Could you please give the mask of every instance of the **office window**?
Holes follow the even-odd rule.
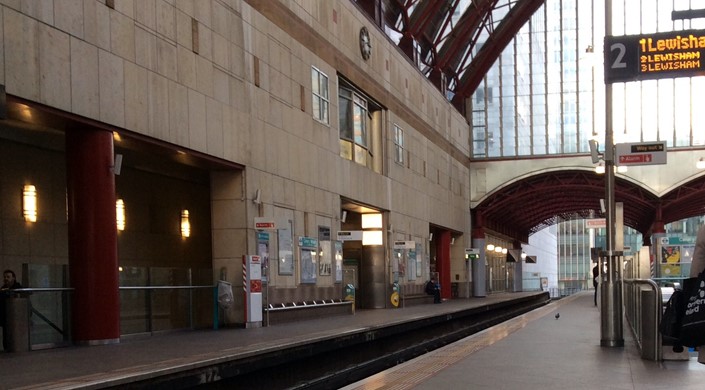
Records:
[[[351,89],[341,86],[339,90],[339,107],[340,113],[339,118],[341,146],[341,156],[354,161],[362,165],[367,165],[368,153],[368,133],[369,121],[366,98]]]
[[[328,76],[316,68],[312,66],[312,105],[313,117],[322,123],[329,124],[329,97]]]
[[[395,158],[395,162],[399,164],[403,165],[405,161],[404,154],[405,154],[404,147],[404,135],[403,130],[398,125],[394,125],[394,136]]]

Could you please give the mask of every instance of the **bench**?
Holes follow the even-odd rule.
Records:
[[[296,302],[274,303],[268,305],[264,308],[266,325],[296,321],[318,317],[348,314],[354,314],[354,302],[340,299],[324,299],[320,300],[304,301]]]
[[[421,304],[433,304],[434,297],[432,295],[428,295],[425,291],[425,283],[422,284],[408,284],[402,286],[401,303],[399,303],[403,306],[409,306]]]

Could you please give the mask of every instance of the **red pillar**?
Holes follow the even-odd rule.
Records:
[[[72,294],[72,332],[74,342],[82,344],[106,344],[119,342],[120,332],[119,326],[120,312],[118,284],[117,235],[115,197],[115,179],[110,167],[114,165],[112,132],[101,130],[70,129],[66,134],[68,221],[70,283],[74,290]]]
[[[451,237],[451,231],[443,230],[445,231],[439,231],[439,238],[437,242],[437,247],[436,251],[437,259],[437,267],[439,274],[439,281],[441,285],[441,297],[444,299],[451,299],[450,249]]]

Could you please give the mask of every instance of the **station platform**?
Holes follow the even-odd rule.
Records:
[[[651,362],[641,359],[629,332],[625,326],[625,348],[600,347],[600,314],[592,302],[592,292],[583,292],[548,303],[470,336],[350,385],[346,389],[464,388],[521,389],[610,388],[649,389],[660,388],[701,389],[705,380],[705,366],[697,363],[695,356],[688,361]],[[479,312],[520,300],[533,298],[538,292],[493,294],[483,298],[456,299],[437,304],[425,304],[396,309],[358,310],[355,314],[321,318],[257,328],[232,328],[167,333],[140,338],[128,338],[115,345],[69,347],[18,353],[0,353],[0,389],[64,389],[148,387],[150,378],[201,368],[236,359],[252,358],[294,346],[305,346],[341,340],[364,331],[367,337],[380,329],[453,316],[461,311],[474,310]],[[553,317],[560,312],[559,320]]]
[[[593,293],[586,291],[555,301],[550,304],[504,322],[461,340],[344,387],[346,390],[400,389],[559,389],[705,389],[705,365],[697,363],[697,352],[691,352],[690,360],[654,362],[642,359],[626,322],[624,328],[624,347],[600,347],[600,312],[593,302]]]

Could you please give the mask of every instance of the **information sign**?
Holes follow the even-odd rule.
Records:
[[[686,77],[705,75],[705,30],[684,30],[661,33],[605,37],[604,44],[605,84],[623,82],[665,78]]]
[[[616,159],[615,164],[619,166],[642,165],[667,164],[667,158],[666,141],[661,142],[639,143],[621,143],[615,145],[615,149]]]

